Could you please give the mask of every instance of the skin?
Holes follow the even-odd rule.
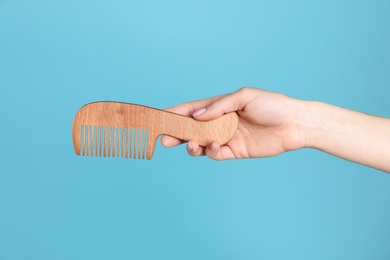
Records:
[[[279,93],[272,92],[261,89],[245,87],[235,92],[206,99],[181,104],[167,109],[169,111],[188,116],[193,116],[196,120],[205,121],[215,119],[226,113],[236,111],[239,116],[239,123],[237,131],[231,139],[222,146],[215,141],[206,147],[199,146],[194,139],[187,143],[187,152],[193,156],[201,156],[206,155],[212,159],[219,160],[246,158],[260,158],[274,156],[289,151],[305,148],[314,148],[353,162],[369,166],[390,173],[390,119],[373,116],[319,102],[305,101],[291,98]],[[161,144],[167,147],[173,147],[184,142],[180,140],[166,135],[161,138]]]

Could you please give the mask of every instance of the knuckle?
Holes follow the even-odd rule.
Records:
[[[252,91],[253,88],[247,86],[243,86],[245,87],[240,88],[237,92],[244,94]]]
[[[184,102],[182,105],[184,111],[183,111],[184,113],[182,114],[189,115],[193,112],[193,104],[190,102]]]

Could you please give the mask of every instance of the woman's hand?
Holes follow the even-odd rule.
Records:
[[[301,124],[298,119],[302,116],[303,105],[299,101],[277,93],[270,92],[265,90],[252,88],[242,88],[236,92],[207,99],[186,103],[167,109],[169,111],[188,116],[192,116],[198,120],[205,121],[214,119],[230,112],[236,111],[239,116],[239,121],[238,128],[236,132],[229,142],[222,146],[216,142],[212,142],[208,147],[200,147],[195,140],[188,141],[187,150],[190,155],[195,156],[206,155],[213,159],[220,160],[238,158],[246,158],[267,157],[276,155],[286,151],[298,149],[304,147],[305,139]],[[169,136],[163,136],[161,142],[164,146],[169,147],[176,146],[183,141]]]

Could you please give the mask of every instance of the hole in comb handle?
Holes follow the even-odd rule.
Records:
[[[148,140],[148,136],[149,134],[147,129],[143,129],[143,137],[141,142],[142,144],[142,159],[146,159],[147,157]]]

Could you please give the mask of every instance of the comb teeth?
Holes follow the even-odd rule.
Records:
[[[102,126],[86,126],[82,125],[80,135],[80,155],[87,156],[114,157],[124,158],[143,159],[147,158],[148,139],[149,135],[147,129],[131,128],[125,128]]]

